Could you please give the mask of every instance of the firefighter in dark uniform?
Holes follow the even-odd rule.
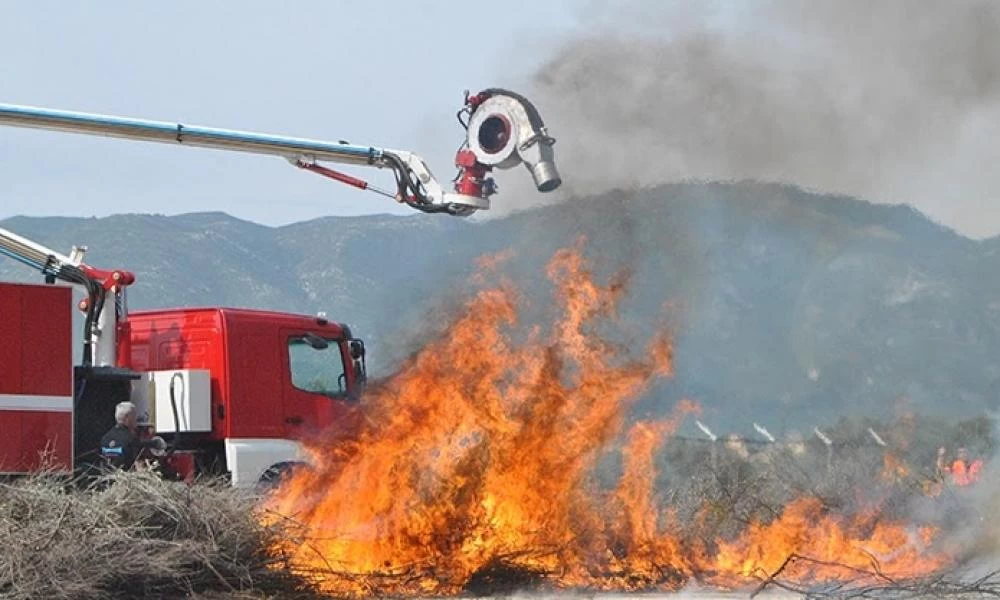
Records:
[[[115,417],[116,425],[109,430],[102,438],[100,444],[100,452],[106,464],[112,467],[125,470],[131,469],[142,450],[148,448],[161,451],[166,449],[165,441],[158,436],[147,440],[140,440],[138,434],[138,418],[135,405],[130,402],[121,402],[116,406]]]

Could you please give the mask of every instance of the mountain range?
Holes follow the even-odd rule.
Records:
[[[74,244],[89,245],[88,264],[131,269],[139,276],[129,295],[132,308],[207,305],[230,305],[308,313],[325,312],[368,341],[374,371],[384,373],[442,326],[458,307],[478,256],[512,250],[503,270],[522,288],[530,318],[544,321],[552,304],[543,266],[556,250],[580,240],[600,280],[626,269],[630,286],[611,335],[639,350],[652,325],[666,319],[675,340],[675,377],[653,388],[636,410],[657,414],[683,396],[698,400],[705,409],[704,420],[730,430],[744,430],[750,415],[778,430],[821,423],[846,415],[882,417],[904,409],[957,418],[995,409],[1000,387],[1000,285],[989,275],[1000,263],[1000,238],[973,241],[937,224],[908,206],[875,204],[852,198],[817,194],[784,184],[746,183],[682,183],[581,197],[496,218],[467,220],[432,215],[327,217],[280,227],[263,226],[216,212],[178,215],[123,214],[101,218],[8,218],[0,226],[65,252]],[[0,259],[0,280],[37,281],[39,275],[10,260]]]

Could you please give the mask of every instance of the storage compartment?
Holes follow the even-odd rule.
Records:
[[[153,424],[157,434],[167,434],[177,432],[196,432],[205,433],[211,431],[211,380],[209,371],[200,369],[152,371],[143,373],[142,379],[133,383],[132,392],[132,400],[137,406],[140,424]],[[175,425],[175,409],[179,426]]]
[[[72,289],[62,286],[0,283],[0,411],[0,473],[24,473],[46,468],[65,472],[72,468],[73,456],[72,440],[73,436],[72,316],[73,309]]]

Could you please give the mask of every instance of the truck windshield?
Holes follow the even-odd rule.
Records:
[[[315,336],[291,337],[288,343],[291,382],[294,387],[303,391],[331,396],[343,396],[347,394],[345,364],[340,343],[333,339],[322,340]],[[325,340],[325,344],[317,343]]]

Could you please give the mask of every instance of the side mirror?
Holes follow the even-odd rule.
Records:
[[[364,342],[359,339],[351,339],[349,342],[349,350],[353,363],[353,367],[359,388],[363,386],[367,380],[367,371],[365,357],[366,352]]]

